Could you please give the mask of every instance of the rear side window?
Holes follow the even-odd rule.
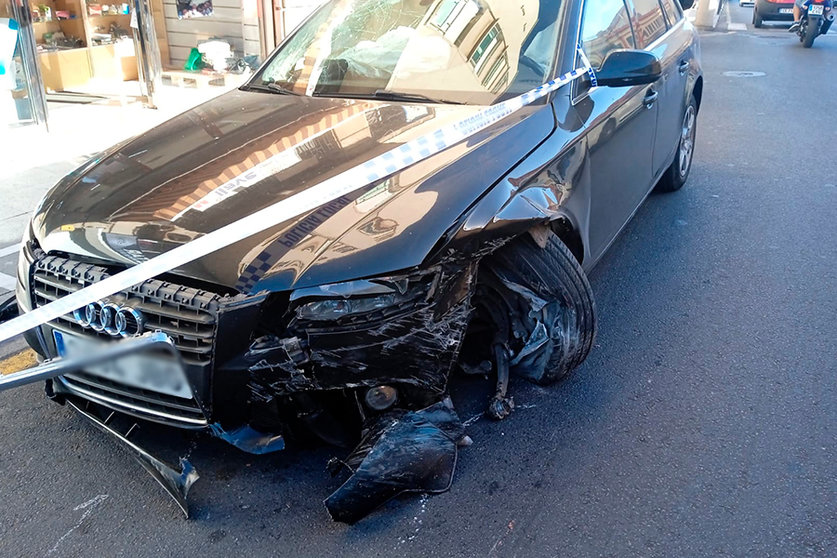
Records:
[[[675,1],[673,0],[661,0],[662,5],[665,13],[671,26],[678,22],[681,16],[682,12],[679,11]]]
[[[658,0],[631,0],[635,9],[635,19],[634,24],[637,44],[639,48],[645,48],[664,34],[667,30],[666,21]]]
[[[599,69],[607,54],[614,50],[635,48],[635,42],[627,10],[623,0],[586,0],[584,6],[581,33],[582,46],[593,68]]]

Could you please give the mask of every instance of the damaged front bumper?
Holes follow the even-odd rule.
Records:
[[[285,335],[267,335],[255,341],[239,361],[233,364],[250,376],[248,388],[254,402],[266,403],[275,398],[303,392],[355,389],[391,385],[409,392],[423,392],[437,399],[445,392],[450,371],[456,359],[471,313],[470,299],[473,285],[473,266],[463,270],[438,269],[404,281],[401,285],[391,287],[395,292],[359,297],[349,292],[342,298],[312,298],[310,291],[294,293],[288,319],[282,327]],[[344,316],[333,319],[324,318],[323,305],[380,305],[377,309],[355,313],[346,311]]]
[[[157,460],[108,425],[101,407],[183,428],[201,429],[249,453],[263,454],[284,449],[287,436],[313,435],[345,447],[353,447],[362,431],[361,445],[347,461],[355,474],[329,499],[328,507],[335,520],[353,522],[403,490],[440,491],[449,487],[455,463],[455,446],[463,437],[442,425],[460,424],[451,406],[436,408],[446,397],[448,378],[456,360],[471,316],[476,262],[459,265],[441,265],[404,277],[358,281],[284,293],[260,293],[255,295],[207,298],[210,294],[188,293],[189,300],[201,297],[216,305],[212,361],[199,369],[181,357],[182,339],[174,340],[162,330],[102,344],[100,348],[80,357],[47,359],[35,368],[0,379],[0,389],[47,379],[47,394],[70,405],[129,450],[187,513],[186,494],[196,476],[187,462],[181,473]],[[131,355],[157,351],[179,360],[194,397],[194,418],[173,421],[161,394],[128,389],[90,374],[90,368]],[[33,332],[39,352],[47,357],[58,353],[53,330],[79,336],[72,323],[50,323]],[[370,479],[377,474],[379,484],[369,492]],[[97,408],[84,409],[84,401],[96,404]],[[337,398],[350,405],[331,405]],[[61,271],[63,260],[51,265]],[[166,405],[185,405],[177,400]]]

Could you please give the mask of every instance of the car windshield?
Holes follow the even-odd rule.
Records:
[[[321,8],[287,40],[249,84],[255,89],[270,92],[319,96],[375,98],[416,102],[446,102],[476,104],[491,104],[503,98],[525,92],[547,81],[551,76],[557,43],[559,0],[333,0]]]

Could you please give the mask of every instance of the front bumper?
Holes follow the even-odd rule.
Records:
[[[107,302],[128,305],[150,315],[149,328],[159,331],[178,354],[194,397],[190,401],[121,384],[83,371],[85,366],[61,366],[58,373],[49,372],[48,392],[58,400],[81,399],[141,419],[189,429],[209,429],[218,436],[250,425],[263,432],[284,433],[289,418],[311,411],[312,400],[301,397],[387,385],[399,388],[401,402],[422,407],[445,393],[448,376],[456,358],[468,324],[474,265],[423,271],[416,280],[425,290],[420,297],[378,314],[360,316],[342,324],[310,323],[294,318],[288,294],[222,295],[153,279],[110,297]],[[108,276],[111,270],[103,266],[51,255],[30,248],[24,251],[20,267],[27,269],[17,296],[25,312]],[[123,346],[134,339],[118,341],[100,331],[90,331],[69,315],[27,333],[27,342],[50,363],[58,363],[53,331],[102,341],[106,355],[125,350]],[[196,329],[186,332],[189,319]]]

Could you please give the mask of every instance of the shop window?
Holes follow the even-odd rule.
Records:
[[[639,48],[645,48],[664,34],[667,30],[665,18],[658,0],[632,0],[635,10],[635,15],[634,30]]]
[[[594,68],[599,68],[609,52],[619,49],[631,49],[636,47],[628,13],[623,0],[586,0],[584,8],[581,37],[584,51]]]
[[[674,0],[661,0],[662,5],[667,18],[671,27],[682,18],[682,11],[679,10],[679,3]]]
[[[467,31],[471,28],[477,17],[482,11],[482,7],[480,2],[476,0],[443,0],[438,6],[430,20],[430,24],[439,29],[450,42],[459,45]]]
[[[478,73],[487,55],[491,53],[503,40],[503,36],[498,24],[494,24],[483,37],[477,46],[470,58],[471,65],[475,67]]]
[[[487,89],[493,93],[499,92],[508,82],[510,67],[507,53],[503,53],[503,55],[494,62],[486,75],[483,79],[482,83]]]

